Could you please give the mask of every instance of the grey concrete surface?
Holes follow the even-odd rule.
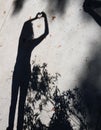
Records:
[[[94,20],[88,14],[84,13],[82,7],[83,1],[81,0],[72,0],[69,2],[69,6],[66,7],[66,11],[63,15],[56,13],[49,13],[49,12],[46,0],[42,1],[43,0],[30,0],[26,1],[23,8],[19,13],[14,16],[12,16],[13,5],[12,4],[13,0],[0,0],[0,130],[5,130],[7,126],[9,109],[10,101],[11,88],[12,78],[12,73],[16,59],[18,43],[19,36],[24,22],[30,18],[35,16],[37,12],[45,11],[47,15],[49,24],[49,34],[45,40],[39,45],[35,48],[32,54],[31,61],[35,59],[35,55],[36,57],[36,63],[40,63],[41,64],[45,61],[48,65],[48,69],[51,74],[53,74],[57,72],[61,74],[61,77],[59,78],[58,85],[61,91],[77,86],[79,83],[79,79],[83,77],[82,73],[86,68],[86,64],[87,60],[89,60],[91,55],[90,54],[93,48],[96,48],[96,46],[101,44],[101,30],[100,28]],[[33,25],[34,27],[35,37],[38,37],[43,31],[43,20],[38,20],[40,21],[36,21]]]

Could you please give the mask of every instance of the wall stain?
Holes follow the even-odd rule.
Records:
[[[56,16],[52,16],[52,20],[55,20],[56,18]]]

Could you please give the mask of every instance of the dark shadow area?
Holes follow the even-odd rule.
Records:
[[[91,17],[93,17],[96,22],[101,26],[101,19],[100,21],[101,14],[100,16],[101,12],[99,15],[99,11],[95,9],[101,8],[101,1],[91,0],[85,0],[83,6],[84,12],[88,13]],[[59,13],[58,14],[62,15],[64,14],[66,9],[69,4],[69,0],[47,0],[47,8],[48,12],[52,15],[55,14]],[[26,0],[15,0],[13,4],[14,6],[13,14],[15,14],[19,12],[20,12],[23,7]],[[88,22],[91,18],[83,13],[83,15],[87,20]],[[34,4],[34,1],[33,2]]]
[[[65,13],[66,7],[69,5],[67,5],[69,1],[70,0],[49,0],[47,1],[48,5],[47,8],[50,14],[54,14],[59,13],[61,15],[63,15]]]
[[[27,91],[30,79],[31,73],[31,69],[30,62],[31,54],[34,48],[47,36],[49,32],[48,27],[47,17],[45,13],[43,11],[42,13],[38,13],[35,18],[32,19],[25,22],[23,26],[19,40],[18,52],[16,60],[16,63],[14,69],[12,83],[11,101],[9,116],[9,122],[7,130],[13,130],[14,124],[15,113],[18,95],[19,92],[19,100],[18,113],[17,130],[22,130],[23,125],[24,111],[24,107]],[[39,37],[40,38],[34,39],[34,34],[32,26],[32,21],[37,19],[43,17],[44,19],[45,25],[45,29],[44,33]]]
[[[61,15],[65,13],[65,10],[67,6],[67,4],[69,0],[47,0],[48,6],[47,4],[47,8],[49,12],[49,13],[54,14],[52,13],[57,13],[61,14]],[[13,5],[14,5],[13,15],[14,14],[15,14],[19,12],[20,12],[23,7],[26,0],[15,0]],[[34,0],[33,0],[33,4],[34,2]]]
[[[100,130],[101,128],[101,48],[99,48],[93,55],[91,60],[88,63],[88,68],[85,79],[82,81],[81,82],[80,90],[82,95],[82,101],[85,106],[87,111],[86,110],[87,117],[86,121],[88,121],[89,126],[87,127],[93,130]]]
[[[101,47],[98,47],[96,51],[94,49],[92,52],[92,57],[90,61],[88,62],[87,66],[87,70],[82,75],[86,76],[85,77],[84,79],[80,81],[80,86],[75,88],[72,90],[68,90],[68,91],[63,93],[63,95],[67,97],[68,101],[67,105],[68,104],[69,105],[68,110],[69,108],[69,115],[71,118],[71,115],[74,116],[74,120],[76,117],[77,123],[76,121],[76,125],[79,125],[79,129],[82,130],[100,130],[101,128]]]
[[[101,1],[91,0],[85,0],[83,6],[84,11],[90,15],[96,22],[98,24],[101,26],[101,16],[97,10],[95,9],[101,8]]]
[[[20,12],[23,7],[26,0],[15,0],[13,3],[14,7],[13,12],[13,14],[15,14],[19,12]]]

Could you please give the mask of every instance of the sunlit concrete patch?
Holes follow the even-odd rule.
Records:
[[[0,1],[0,5],[2,5],[0,11],[0,29],[2,26],[2,29],[0,33],[0,113],[0,129],[3,130],[7,127],[8,116],[10,101],[10,96],[12,77],[12,73],[16,59],[19,38],[22,27],[25,21],[35,16],[37,12],[45,11],[47,15],[49,24],[49,34],[45,40],[33,50],[31,61],[35,60],[35,55],[36,57],[36,63],[42,64],[44,62],[48,64],[48,69],[51,74],[53,74],[57,72],[61,74],[61,77],[59,78],[58,85],[61,91],[66,90],[70,88],[72,88],[79,84],[79,77],[82,70],[85,69],[87,58],[87,56],[89,61],[90,57],[90,53],[92,49],[92,48],[96,47],[96,44],[101,44],[101,38],[100,40],[101,35],[101,31],[99,25],[86,13],[84,13],[82,7],[83,1],[78,0],[78,1],[71,0],[69,4],[68,8],[66,8],[66,13],[62,16],[58,14],[50,14],[47,10],[47,3],[46,3],[41,0],[34,1],[32,0],[26,1],[26,2],[22,10],[17,14],[12,16],[12,1],[8,0],[5,4],[5,1]],[[36,37],[42,33],[43,33],[43,28],[41,29],[43,26],[43,21],[39,20],[37,24],[36,22],[34,28]],[[83,13],[89,18],[92,20],[88,21],[87,22],[86,17],[82,17]],[[11,9],[9,13],[9,11],[11,5]],[[2,99],[2,95],[3,97],[5,99]],[[6,106],[5,108],[2,106]]]

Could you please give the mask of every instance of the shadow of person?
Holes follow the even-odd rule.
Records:
[[[101,25],[101,17],[95,10],[95,9],[100,8],[101,8],[101,1],[87,0],[85,0],[83,6],[84,11],[91,15],[96,22],[96,24],[97,22],[100,27]]]
[[[31,55],[32,50],[47,36],[49,32],[48,28],[48,24],[46,14],[43,12],[39,13],[38,13],[35,18],[32,19],[25,22],[19,39],[18,53],[15,66],[14,69],[12,83],[11,101],[9,116],[9,125],[7,129],[8,130],[13,130],[14,124],[15,113],[17,101],[18,96],[18,92],[19,94],[20,92],[19,97],[18,116],[17,126],[17,130],[22,130],[23,126],[24,110],[24,105],[26,97],[28,85],[29,83],[31,71],[30,61]],[[43,34],[39,37],[35,39],[33,37],[33,31],[32,24],[31,22],[36,19],[42,17],[44,18],[45,26],[45,30]]]

